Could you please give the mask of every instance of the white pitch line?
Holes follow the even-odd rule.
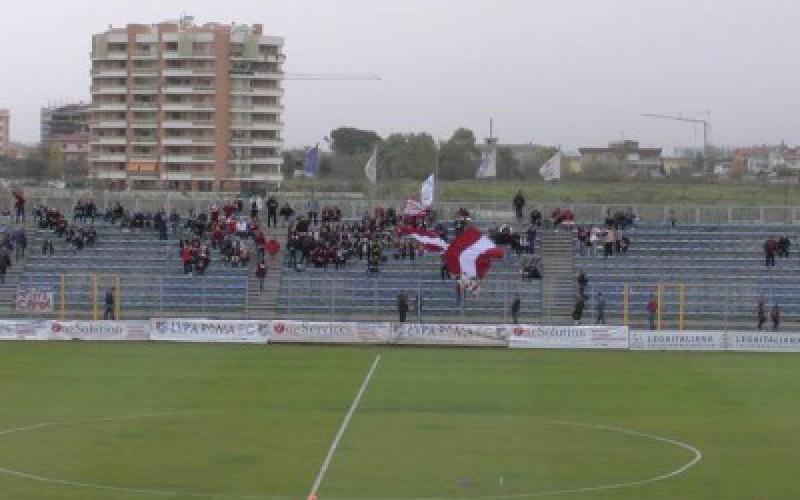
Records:
[[[381,359],[381,355],[377,355],[359,390],[356,395],[347,413],[334,438],[312,486],[309,496],[316,495],[338,447],[341,439],[361,400]]]

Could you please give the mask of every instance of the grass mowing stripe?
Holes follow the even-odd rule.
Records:
[[[314,497],[317,493],[342,437],[352,417],[356,410],[365,391],[368,386],[373,375],[376,370],[381,359],[381,355],[377,355],[359,390],[356,395],[347,413],[334,438],[312,486],[309,497]]]

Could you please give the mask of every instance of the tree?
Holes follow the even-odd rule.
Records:
[[[283,162],[281,167],[281,171],[284,176],[288,178],[292,178],[295,167],[295,161],[293,155],[289,151],[284,151],[282,157],[283,155]]]
[[[435,167],[435,142],[432,136],[426,133],[414,134],[393,133],[379,145],[379,176],[385,179],[394,179],[407,178],[421,180],[428,176]]]
[[[517,159],[515,158],[510,148],[504,147],[499,147],[497,150],[496,160],[497,178],[509,180],[514,179],[521,180],[525,178],[524,172],[520,168],[522,163]]]
[[[332,149],[336,154],[353,155],[363,153],[370,152],[375,144],[381,140],[381,137],[373,131],[363,130],[350,127],[340,127],[330,132],[330,137],[332,141]]]
[[[443,180],[452,180],[468,178],[474,178],[476,170],[480,160],[480,155],[476,147],[476,140],[473,131],[462,127],[456,130],[450,139],[442,144],[440,152],[440,175]]]

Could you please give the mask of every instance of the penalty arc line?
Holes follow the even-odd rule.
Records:
[[[353,401],[332,442],[327,454],[316,477],[309,493],[309,497],[313,498],[317,493],[335,453],[344,434],[370,382],[372,377],[380,362],[381,356],[377,355],[373,363]]]

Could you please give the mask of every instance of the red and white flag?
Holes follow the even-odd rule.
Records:
[[[503,257],[505,251],[496,245],[478,229],[474,227],[467,227],[449,246],[444,256],[448,272],[454,276],[465,276],[469,278],[484,278],[488,272],[491,264],[491,259]]]
[[[445,240],[441,238],[439,234],[434,231],[411,227],[407,227],[400,229],[400,235],[407,236],[422,244],[426,250],[433,252],[444,252],[449,246]]]
[[[404,211],[404,215],[411,216],[417,216],[425,214],[425,206],[417,200],[411,199],[410,198],[406,200]]]

